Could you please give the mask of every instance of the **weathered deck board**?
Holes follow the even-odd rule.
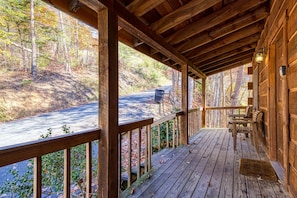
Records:
[[[198,134],[191,138],[189,145],[178,148],[174,150],[170,150],[170,159],[162,164],[157,164],[149,179],[134,189],[134,194],[128,197],[196,197],[278,197],[290,197],[279,182],[272,182],[251,177],[244,176],[239,174],[239,161],[242,157],[255,159],[268,160],[263,150],[258,153],[252,145],[249,138],[243,138],[243,136],[238,136],[237,147],[237,151],[233,151],[233,141],[230,133],[225,129],[203,129]]]

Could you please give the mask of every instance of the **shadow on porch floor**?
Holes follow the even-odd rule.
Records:
[[[123,193],[121,197],[193,197],[197,198],[204,197],[235,197],[290,197],[283,187],[282,183],[258,179],[259,178],[244,176],[239,174],[239,162],[240,158],[249,158],[263,160],[268,160],[263,150],[258,153],[252,145],[249,139],[239,135],[237,143],[237,151],[233,151],[233,141],[230,133],[225,129],[202,129],[190,139],[190,144],[186,146],[182,146],[176,149],[168,149],[159,154],[154,157],[154,170],[150,173],[150,177],[144,181],[141,185],[134,187],[133,194],[130,194],[131,190],[127,190],[127,194]]]

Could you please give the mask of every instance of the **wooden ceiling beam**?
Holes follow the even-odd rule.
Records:
[[[129,11],[137,16],[142,16],[148,12],[164,2],[166,0],[134,0],[127,6],[126,7]]]
[[[193,63],[198,66],[200,66],[197,68],[201,69],[201,65],[202,66],[210,64],[214,64],[220,61],[222,61],[228,58],[230,58],[234,56],[240,56],[240,54],[245,53],[252,53],[256,50],[254,48],[257,46],[256,43],[252,46],[254,47],[245,47],[231,51],[215,57],[211,59],[198,63]]]
[[[249,48],[247,49],[253,48],[255,44],[258,40],[260,37],[260,33],[259,33],[252,35],[243,39],[220,48],[212,51],[206,54],[201,55],[196,57],[190,61],[196,65],[197,62],[200,62],[214,58],[222,54],[228,53],[233,51],[239,49],[239,51],[244,49],[245,48]]]
[[[97,12],[105,8],[105,7],[104,5],[99,2],[101,1],[95,0],[80,0],[78,1],[82,3],[91,9]]]
[[[179,53],[171,46],[166,42],[158,35],[154,32],[142,22],[126,9],[123,6],[116,2],[114,2],[114,7],[118,14],[119,18],[118,24],[129,33],[137,38],[141,40],[164,55],[181,65],[186,64],[190,66],[188,67],[193,67],[193,64],[187,59],[182,55]],[[199,77],[201,78],[205,78],[205,74],[198,70],[195,70]]]
[[[150,52],[152,48],[145,44],[137,46],[135,46],[135,37],[134,37],[123,29],[118,32],[119,37],[119,41],[132,48],[150,57],[155,60],[164,64],[174,69],[179,70],[178,64],[172,65],[165,56],[159,53],[151,54]]]
[[[205,73],[208,77],[209,76],[220,72],[224,72],[224,71],[232,69],[237,67],[242,66],[251,62],[251,60],[252,59],[248,58],[237,62],[235,62],[232,64],[226,65],[216,69],[212,70],[208,72],[207,70]]]
[[[177,31],[165,39],[168,42],[172,45],[176,44],[195,35],[222,23],[248,10],[266,2],[268,0],[250,0],[246,1],[240,0],[235,1],[235,2],[230,4],[215,12],[200,19]]]
[[[180,46],[176,46],[178,50],[182,53],[184,53],[196,48],[197,48],[210,42],[222,37],[237,31],[250,25],[258,22],[262,20],[268,16],[268,12],[266,11],[266,7],[262,6],[261,8],[254,11],[246,15],[244,15],[227,24],[221,25],[213,30],[209,32],[204,32],[192,38]]]
[[[83,5],[78,9],[74,12],[69,9],[69,6],[68,1],[54,0],[42,0],[52,6],[53,6],[75,18],[76,18],[93,27],[97,29],[97,13],[87,7],[88,6]]]
[[[157,33],[158,34],[160,34],[191,18],[196,15],[213,6],[219,3],[221,3],[221,0],[201,0],[197,1],[191,1],[188,3],[175,10],[162,18],[151,25],[151,29]]]
[[[204,46],[202,46],[183,55],[189,59],[191,59],[200,55],[205,54],[209,52],[222,47],[226,45],[228,45],[237,41],[241,39],[243,39],[251,35],[253,35],[257,33],[263,29],[264,25],[264,23],[256,23],[258,24],[254,24],[235,32],[220,39],[215,41],[211,42]]]
[[[229,65],[234,63],[232,62],[237,62],[244,59],[250,58],[252,60],[253,55],[253,51],[249,51],[238,54],[237,54],[223,60],[215,62],[216,63],[212,63],[205,65],[199,65],[199,69],[204,71],[207,70],[207,71],[210,70],[217,68],[223,65]]]

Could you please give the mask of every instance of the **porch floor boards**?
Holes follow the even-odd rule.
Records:
[[[182,197],[180,198],[193,197],[197,198],[204,197],[232,197],[236,198],[241,197],[277,197],[290,197],[283,187],[282,183],[262,180],[252,177],[244,176],[239,174],[239,161],[241,157],[264,160],[269,160],[262,149],[258,154],[251,144],[250,139],[243,136],[238,135],[237,147],[237,151],[233,151],[233,141],[230,133],[225,129],[202,129],[197,134],[190,138],[190,144],[186,146],[182,146],[176,149],[169,149],[161,155],[155,156],[154,166],[154,170],[151,174],[149,179],[147,179],[140,185],[134,188],[134,193],[127,197]]]

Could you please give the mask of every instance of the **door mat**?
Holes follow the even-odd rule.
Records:
[[[256,177],[260,179],[268,180],[273,181],[277,181],[278,179],[273,168],[270,163],[271,162],[261,160],[257,160],[244,158],[241,158],[240,161],[240,168],[239,173],[243,175]]]

